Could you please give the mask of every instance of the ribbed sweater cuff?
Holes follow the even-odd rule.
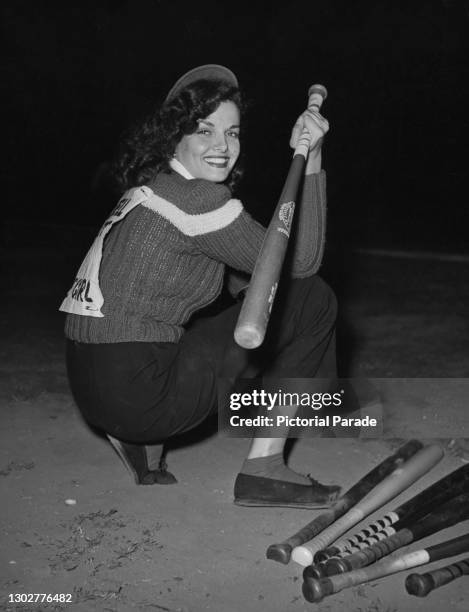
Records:
[[[326,174],[323,169],[320,173],[305,176],[302,192],[301,200],[299,204],[298,219],[296,230],[292,276],[298,278],[310,276],[318,271],[322,261],[325,243],[326,215]]]

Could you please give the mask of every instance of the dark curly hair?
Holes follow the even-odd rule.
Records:
[[[213,80],[198,80],[183,89],[178,95],[162,104],[157,110],[128,132],[122,141],[119,153],[113,168],[114,177],[120,188],[124,190],[147,183],[159,172],[170,172],[169,162],[173,155],[176,147],[183,136],[194,133],[198,126],[198,120],[205,118],[214,112],[221,102],[228,101],[234,102],[243,116],[245,106],[239,89],[222,80]],[[227,185],[232,191],[243,175],[239,160],[226,181]]]

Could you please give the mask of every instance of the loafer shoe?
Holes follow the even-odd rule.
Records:
[[[308,485],[300,484],[258,476],[239,473],[236,479],[234,489],[234,503],[238,505],[268,507],[286,507],[316,509],[330,507],[338,498],[341,488],[336,485],[324,485],[308,476],[312,484]]]

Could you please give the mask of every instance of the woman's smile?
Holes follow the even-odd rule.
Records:
[[[210,157],[205,157],[205,161],[211,166],[216,167],[226,168],[228,166],[229,158],[228,156],[212,156]]]

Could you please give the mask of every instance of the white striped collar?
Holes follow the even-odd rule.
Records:
[[[203,213],[188,213],[180,209],[174,204],[155,194],[154,194],[141,204],[143,206],[152,210],[168,221],[180,231],[184,234],[191,237],[200,236],[223,229],[235,221],[243,211],[243,207],[240,201],[235,199],[231,199],[214,209]]]
[[[169,164],[172,169],[184,177],[190,180],[195,178],[187,171],[187,170],[177,159],[173,157],[170,161]]]

